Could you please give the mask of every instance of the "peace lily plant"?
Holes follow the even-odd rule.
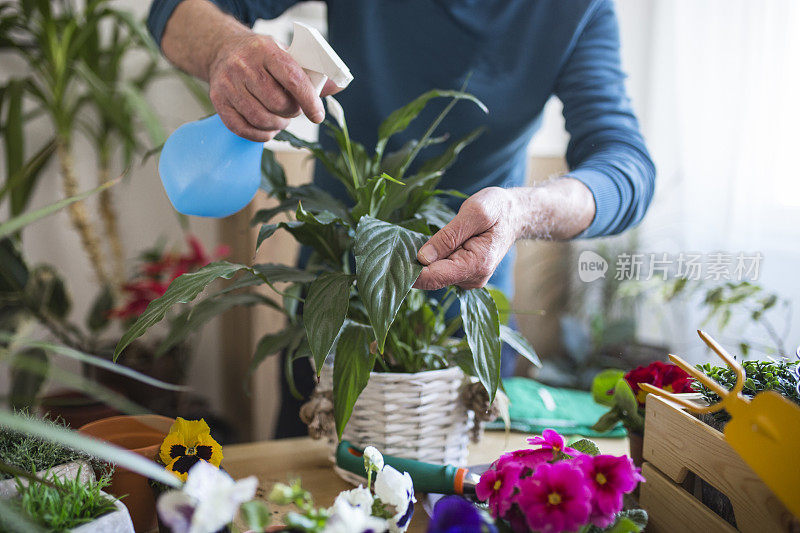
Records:
[[[296,358],[312,356],[319,375],[328,356],[333,355],[333,398],[337,432],[340,438],[358,397],[369,381],[370,372],[417,372],[457,365],[480,380],[493,400],[500,381],[501,342],[506,342],[537,365],[539,361],[526,339],[502,323],[498,307],[506,317],[509,303],[501,293],[483,288],[467,290],[451,287],[441,300],[412,287],[423,268],[416,258],[417,252],[432,234],[456,215],[442,200],[445,196],[464,197],[460,192],[438,190],[438,182],[462,150],[482,133],[480,128],[451,143],[435,157],[411,167],[424,148],[445,142],[448,136],[434,137],[435,130],[460,99],[487,110],[476,97],[461,91],[430,90],[388,116],[379,127],[377,143],[372,154],[350,137],[342,108],[331,96],[327,99],[329,114],[336,122],[326,121],[323,125],[339,146],[337,152],[325,151],[319,143],[303,141],[284,131],[275,138],[308,150],[346,190],[350,198],[350,207],[314,184],[288,186],[283,170],[269,150],[264,150],[262,188],[279,203],[275,207],[257,212],[252,224],[260,225],[257,246],[280,230],[288,231],[299,243],[312,249],[311,257],[303,268],[273,264],[246,265],[220,261],[175,279],[162,297],[153,301],[121,339],[114,353],[115,360],[131,342],[161,320],[175,304],[191,302],[216,279],[238,277],[233,283],[198,302],[180,329],[185,335],[219,313],[237,305],[263,304],[281,310],[287,318],[287,328],[259,340],[251,365],[254,369],[270,354],[285,350],[287,369]],[[397,151],[385,152],[391,137],[407,128],[433,98],[451,99],[419,140],[409,141]],[[248,290],[265,283],[283,297],[281,301]],[[294,210],[294,220],[273,222],[274,216]],[[445,312],[458,301],[461,315],[450,317]],[[274,283],[287,282],[289,287],[278,291]],[[453,337],[461,329],[464,338]]]

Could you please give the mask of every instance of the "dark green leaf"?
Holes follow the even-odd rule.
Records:
[[[590,428],[593,430],[599,432],[605,432],[610,430],[616,426],[623,418],[617,408],[612,408],[611,410],[601,416],[595,424]]]
[[[614,390],[619,380],[623,378],[625,372],[617,369],[606,369],[597,374],[593,381],[591,389],[594,401],[598,403],[609,407],[614,405]]]
[[[63,319],[69,312],[71,308],[71,300],[68,294],[63,280],[53,267],[46,265],[39,265],[32,271],[25,289],[25,301],[31,310]]]
[[[184,311],[173,320],[168,334],[158,347],[154,355],[160,357],[176,346],[185,341],[194,332],[202,328],[207,322],[232,308],[239,306],[248,306],[263,304],[281,310],[277,304],[264,295],[253,293],[233,293],[208,298],[191,308]]]
[[[428,240],[425,236],[406,229],[365,215],[360,221],[356,230],[354,245],[356,264],[357,284],[361,301],[364,305],[373,328],[379,351],[383,352],[387,333],[403,301],[422,270],[422,266],[416,259],[417,250]]]
[[[600,454],[600,451],[597,445],[593,441],[583,438],[585,439],[580,439],[570,444],[568,446],[583,454],[595,456]]]
[[[47,378],[46,372],[31,371],[25,364],[20,364],[22,359],[33,361],[41,368],[47,368],[48,362],[47,354],[40,348],[26,348],[14,354],[14,359],[11,364],[11,379],[10,402],[13,409],[19,410],[32,408],[35,404],[37,396]]]
[[[53,214],[73,203],[83,200],[118,183],[119,177],[96,188],[79,194],[70,198],[64,199],[39,209],[22,214],[0,224],[0,239],[16,232],[29,224]]]
[[[114,300],[113,293],[110,286],[106,285],[100,292],[94,301],[86,318],[86,322],[88,329],[94,333],[98,333],[109,325],[110,321],[109,314],[114,306]]]
[[[502,341],[507,344],[519,354],[524,357],[535,366],[542,367],[541,362],[532,346],[524,336],[518,331],[500,323],[500,337]]]
[[[486,127],[481,127],[474,130],[468,134],[452,143],[442,154],[422,164],[417,172],[420,174],[427,174],[442,173],[452,166],[455,161],[462,150],[476,139],[485,131]]]
[[[333,374],[333,390],[334,412],[337,434],[340,439],[359,396],[368,383],[371,372],[375,364],[376,355],[370,352],[370,330],[367,326],[351,323],[346,323],[343,329],[336,347]]]
[[[253,265],[252,269],[258,274],[267,278],[271,283],[286,282],[296,282],[303,283],[313,281],[316,277],[316,273],[312,271],[304,270],[298,268],[280,264],[267,263]]]
[[[457,214],[439,199],[432,196],[422,203],[417,210],[415,216],[425,221],[426,224],[440,229],[449,223]]]
[[[277,161],[272,151],[265,148],[262,155],[261,165],[262,175],[261,188],[270,195],[282,201],[286,199],[286,191],[287,185],[285,173],[283,168]]]
[[[257,345],[252,359],[249,368],[250,373],[254,372],[263,361],[269,356],[280,352],[293,344],[298,345],[305,333],[302,327],[291,325],[277,333],[264,335],[259,341]]]
[[[19,174],[24,165],[25,149],[25,140],[23,128],[25,122],[23,118],[23,105],[24,87],[22,83],[13,79],[7,86],[4,92],[7,110],[7,117],[2,129],[4,143],[6,167],[6,179],[10,181],[14,176]],[[12,189],[12,204],[26,203],[20,200],[14,201],[14,193]]]
[[[13,240],[9,238],[0,238],[0,293],[21,293],[28,282],[29,276],[29,270],[22,256],[17,243]]]
[[[457,91],[433,89],[421,95],[409,103],[391,113],[380,125],[378,131],[378,141],[375,151],[380,158],[384,150],[388,139],[395,134],[405,130],[408,126],[421,112],[431,99],[441,97],[448,97],[456,100],[461,99],[466,99],[473,102],[486,112],[486,107],[482,102],[472,95],[464,92]]]
[[[169,310],[178,303],[189,303],[212,282],[219,278],[229,279],[237,272],[247,267],[243,265],[220,261],[205,266],[195,272],[181,275],[172,282],[163,296],[151,302],[146,309],[122,337],[115,349],[113,357],[115,361],[126,347],[133,341],[141,336],[152,326],[161,321]]]
[[[304,306],[303,319],[311,352],[312,352],[318,376],[320,374],[325,360],[329,353],[347,315],[351,289],[355,276],[339,272],[324,273],[310,284]]]
[[[494,301],[489,291],[484,288],[468,290],[458,289],[464,332],[471,351],[477,376],[488,392],[491,400],[493,400],[500,381],[501,342],[500,337],[500,327],[498,312]]]

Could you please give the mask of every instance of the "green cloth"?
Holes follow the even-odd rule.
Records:
[[[503,384],[510,401],[510,426],[512,430],[527,433],[540,433],[547,428],[552,428],[565,435],[581,435],[587,437],[624,437],[627,433],[620,423],[608,432],[600,433],[590,428],[609,408],[596,403],[590,392],[561,388],[549,387],[531,379],[520,377],[504,379]],[[491,429],[504,429],[503,420],[499,419],[486,425]]]

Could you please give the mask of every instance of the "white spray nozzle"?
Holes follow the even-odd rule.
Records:
[[[287,51],[304,70],[308,74],[317,93],[320,93],[327,79],[331,79],[339,88],[344,88],[352,81],[353,77],[348,68],[319,32],[318,30],[300,22],[294,22],[294,35],[290,46]]]

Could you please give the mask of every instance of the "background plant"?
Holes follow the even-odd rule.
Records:
[[[464,92],[432,90],[392,113],[379,127],[377,144],[372,154],[349,137],[344,114],[336,100],[328,98],[329,113],[337,122],[325,121],[325,131],[335,139],[339,150],[334,153],[282,131],[276,138],[309,151],[348,192],[350,207],[316,185],[288,186],[284,172],[271,152],[265,150],[262,163],[264,177],[262,188],[278,201],[278,206],[257,212],[252,223],[260,226],[256,247],[279,230],[288,231],[301,244],[311,248],[310,260],[301,268],[270,264],[247,265],[218,262],[175,280],[162,298],[154,301],[123,336],[115,351],[115,357],[150,327],[160,321],[174,304],[192,302],[212,280],[240,275],[233,284],[209,296],[187,311],[186,330],[196,328],[220,311],[235,305],[266,304],[285,313],[288,324],[283,331],[265,336],[258,342],[252,364],[253,369],[269,354],[285,350],[288,372],[297,357],[312,356],[319,374],[329,353],[335,353],[333,369],[334,407],[337,429],[340,435],[372,370],[412,371],[457,364],[480,379],[492,399],[499,384],[501,338],[537,364],[536,355],[522,336],[502,325],[495,300],[487,289],[463,290],[451,288],[440,302],[410,288],[422,270],[415,253],[435,230],[445,225],[455,214],[442,199],[447,196],[464,197],[461,193],[437,189],[438,182],[460,152],[482,132],[478,129],[444,147],[437,156],[411,167],[423,148],[446,142],[447,136],[434,137],[436,128],[459,100],[466,100],[486,110],[476,98]],[[390,137],[406,128],[433,98],[447,98],[451,100],[418,140],[410,141],[396,151],[385,153]],[[262,284],[270,285],[282,297],[282,301],[238,290]],[[275,215],[294,210],[294,220],[273,223]],[[446,310],[458,300],[461,316],[447,317]],[[463,340],[451,338],[458,329],[464,329]],[[287,282],[289,287],[278,291],[274,283]]]

